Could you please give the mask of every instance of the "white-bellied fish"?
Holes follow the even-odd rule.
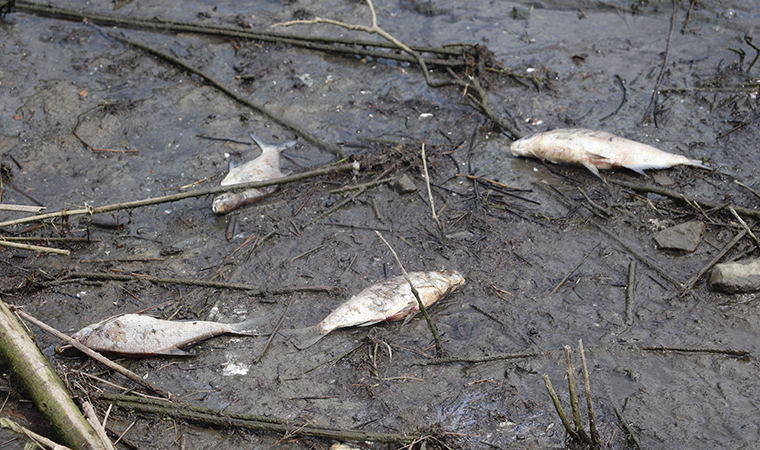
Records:
[[[85,327],[71,337],[87,347],[103,354],[135,357],[161,355],[180,356],[188,355],[181,349],[223,334],[232,334],[252,336],[256,333],[255,327],[267,320],[263,318],[255,318],[244,322],[228,324],[205,321],[172,321],[157,319],[146,315],[134,314],[122,314]],[[79,352],[72,346],[62,346],[56,349],[57,353],[68,356]]]
[[[385,321],[392,321],[409,317],[419,312],[419,306],[409,284],[402,275],[368,287],[352,297],[333,311],[317,325],[301,329],[279,331],[291,340],[297,348],[302,349],[312,346],[323,337],[335,329],[354,326],[366,326]],[[465,279],[458,272],[449,270],[408,273],[409,277],[419,294],[423,304],[427,307],[440,300],[465,283]]]
[[[606,170],[620,167],[629,169],[645,175],[644,170],[669,168],[681,164],[711,169],[700,161],[662,151],[654,147],[617,136],[607,132],[582,129],[556,129],[522,138],[512,143],[510,149],[513,155],[518,156],[533,157],[554,163],[581,164],[600,178],[599,169]]]
[[[284,176],[280,169],[280,151],[295,145],[296,140],[289,141],[279,145],[274,145],[267,143],[253,134],[248,134],[262,150],[262,154],[256,158],[246,163],[231,169],[227,175],[221,182],[222,186],[259,181],[273,180]],[[277,190],[277,186],[271,186],[261,189],[251,189],[239,192],[226,192],[215,197],[212,203],[212,211],[217,214],[225,214],[238,208],[258,202],[269,196]]]

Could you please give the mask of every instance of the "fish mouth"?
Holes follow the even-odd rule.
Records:
[[[459,272],[451,270],[445,270],[441,273],[451,284],[449,291],[450,292],[463,285],[466,283],[465,279]]]
[[[532,155],[533,153],[531,149],[540,137],[538,134],[522,138],[515,141],[510,145],[510,150],[514,156],[521,156]]]

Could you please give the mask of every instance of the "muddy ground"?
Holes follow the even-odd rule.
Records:
[[[512,157],[507,150],[512,140],[464,102],[461,89],[427,87],[416,66],[302,50],[277,44],[122,29],[129,38],[147,43],[205,70],[241,94],[342,148],[363,165],[359,174],[338,174],[287,185],[264,202],[221,217],[211,213],[211,198],[190,199],[95,217],[120,226],[106,229],[80,217],[1,228],[3,236],[87,237],[93,242],[49,245],[71,250],[69,257],[1,247],[2,298],[68,334],[114,314],[146,310],[157,317],[235,322],[259,316],[271,319],[261,332],[270,334],[290,304],[283,329],[313,325],[350,295],[401,270],[374,230],[382,231],[408,270],[457,269],[468,284],[430,310],[449,356],[473,359],[507,353],[538,353],[530,358],[422,366],[435,352],[424,319],[337,331],[302,352],[278,335],[257,364],[268,337],[219,337],[192,348],[193,357],[129,359],[121,363],[192,405],[302,420],[338,427],[395,433],[439,429],[449,448],[565,448],[565,434],[541,378],[546,373],[566,402],[562,346],[584,342],[604,447],[633,449],[612,410],[616,403],[644,448],[755,448],[760,438],[757,294],[728,295],[709,292],[703,278],[685,293],[680,286],[711,260],[739,231],[734,217],[722,211],[705,211],[603,182],[584,169]],[[511,74],[541,76],[535,81],[492,71],[483,76],[493,109],[526,134],[558,127],[598,128],[710,163],[714,171],[682,166],[644,177],[625,170],[604,174],[614,179],[655,184],[704,200],[758,208],[758,198],[734,180],[758,190],[758,65],[747,71],[757,52],[743,38],[760,19],[751,2],[730,5],[717,1],[698,2],[686,25],[688,4],[680,2],[654,122],[640,125],[663,60],[671,14],[668,2],[538,4],[440,1],[376,4],[380,26],[404,42],[421,45],[484,44]],[[2,203],[33,204],[20,190],[53,211],[105,205],[176,193],[181,186],[212,176],[203,186],[217,185],[231,160],[240,163],[259,155],[247,136],[252,132],[275,144],[297,136],[178,68],[110,38],[95,26],[13,11],[0,22],[0,152],[17,190],[4,183]],[[131,16],[259,27],[312,14],[367,25],[369,17],[365,3],[339,2],[264,2],[249,10],[231,2],[212,5],[201,2],[72,2],[79,8]],[[125,439],[136,448],[327,448],[333,442],[190,423],[117,409],[108,421]],[[256,297],[230,290],[155,284],[145,281],[49,284],[73,272],[132,274],[245,283],[262,287],[329,286],[341,292]],[[82,375],[87,372],[128,388],[129,382],[86,360],[55,355],[56,339],[33,327],[37,341],[78,395],[118,389]],[[651,235],[662,228],[695,219],[705,222],[708,230],[696,251],[685,254],[657,250]],[[371,181],[388,169],[387,177],[410,176],[418,191],[402,195],[385,183],[324,217],[344,196],[331,190]],[[10,387],[3,414],[41,433],[51,435],[5,368],[4,384]],[[334,162],[334,156],[301,139],[282,162],[293,173]],[[443,239],[431,214],[419,152],[425,142],[434,202],[448,238]],[[628,266],[638,259],[632,326],[625,312]],[[747,351],[743,359],[723,353],[644,350],[655,346]],[[519,198],[459,175],[472,175],[524,190]],[[724,260],[758,256],[747,237],[730,250]],[[345,31],[319,24],[292,29],[305,34],[350,35]],[[612,214],[592,213],[579,188]],[[137,152],[94,152],[74,137],[73,130],[95,148]],[[644,264],[631,249],[655,262],[661,273]],[[230,240],[224,236],[232,217],[238,223]],[[0,222],[24,216],[18,213],[0,212]],[[393,445],[358,443],[363,448],[398,448]],[[549,294],[570,273],[566,284]],[[18,440],[5,448],[23,448]]]

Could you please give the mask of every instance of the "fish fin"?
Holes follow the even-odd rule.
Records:
[[[231,326],[235,334],[251,336],[254,336],[258,334],[258,326],[270,322],[264,317],[255,317]]]
[[[276,149],[277,151],[281,151],[287,148],[294,146],[297,142],[297,140],[293,140],[277,145],[270,144],[265,141],[259,137],[251,133],[248,134],[254,142],[262,149],[262,152],[265,151],[265,147]]]
[[[404,326],[407,324],[415,317],[416,313],[417,312],[413,312],[413,313],[408,314],[402,323],[401,327],[402,326]]]
[[[180,356],[184,357],[191,356],[193,355],[180,349],[176,347],[172,347],[170,348],[156,353],[157,355],[166,356]],[[147,356],[145,355],[139,355],[142,356]]]
[[[643,176],[647,176],[647,175],[641,167],[636,166],[632,165],[626,166],[624,165],[623,167],[636,172],[642,175]]]
[[[588,162],[582,162],[583,166],[585,167],[595,175],[601,179],[602,178],[597,167],[592,164]]]
[[[587,155],[593,159],[596,160],[605,160],[609,159],[607,157],[600,154],[595,153],[591,152],[587,152]]]
[[[317,343],[325,334],[321,333],[317,325],[300,329],[280,330],[279,333],[286,337],[291,342],[300,350],[305,349]]]

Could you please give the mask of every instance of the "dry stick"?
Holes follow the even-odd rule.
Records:
[[[728,356],[746,357],[751,355],[750,351],[727,349],[694,348],[680,347],[656,346],[646,346],[644,347],[640,347],[642,350],[651,351],[667,352],[668,351],[688,353],[712,353],[730,355]]]
[[[339,429],[320,426],[290,420],[244,414],[238,414],[194,406],[177,404],[159,400],[143,399],[124,395],[106,394],[93,394],[94,397],[110,402],[125,409],[164,416],[172,417],[182,420],[201,422],[228,427],[238,427],[256,431],[265,431],[285,434],[291,436],[307,436],[318,437],[343,441],[369,441],[387,443],[399,443],[407,445],[415,441],[413,436],[402,434],[381,433]]]
[[[635,259],[629,262],[627,279],[625,311],[625,322],[627,326],[632,326],[634,323],[635,297],[635,289],[636,267],[637,265]]]
[[[80,237],[6,237],[0,237],[1,240],[12,242],[33,242],[37,241],[52,242],[59,242],[82,243],[96,243],[101,242],[100,239],[90,238],[84,237],[78,238]]]
[[[443,348],[441,342],[437,327],[430,317],[422,300],[416,288],[409,277],[398,256],[395,251],[385,239],[380,232],[376,230],[375,232],[390,250],[399,265],[404,277],[410,286],[412,292],[418,303],[419,310],[421,311],[426,320],[429,329],[435,340],[436,354],[440,356],[444,354]]]
[[[349,185],[336,189],[329,191],[332,195],[333,194],[337,195],[347,191],[355,190],[365,188],[369,188],[374,187],[381,184],[389,183],[396,180],[399,177],[389,177],[361,184],[353,185]]]
[[[488,98],[486,93],[475,78],[469,77],[469,81],[464,81],[453,72],[452,68],[447,66],[446,70],[450,77],[449,80],[434,82],[431,77],[425,61],[421,54],[400,41],[378,26],[377,18],[372,0],[366,0],[371,14],[372,27],[349,24],[330,19],[316,17],[311,20],[299,20],[271,25],[275,27],[282,26],[289,26],[297,24],[312,24],[325,23],[345,28],[349,30],[360,31],[370,34],[377,34],[393,44],[399,49],[409,54],[418,64],[428,86],[433,87],[440,87],[452,85],[456,85],[464,89],[467,96],[481,112],[511,134],[516,140],[522,135],[510,124],[499,117],[491,111],[488,105]],[[471,93],[475,92],[477,96]]]
[[[742,218],[738,214],[734,208],[729,206],[728,209],[733,214],[740,224],[744,230],[748,233],[755,243],[759,250],[760,248],[760,242],[753,232],[752,232],[750,228]]]
[[[482,114],[487,117],[502,128],[510,133],[515,140],[521,138],[522,134],[513,125],[494,113],[489,107],[487,94],[475,78],[469,77],[469,83],[462,80],[450,67],[446,67],[446,71],[453,80],[455,80],[457,85],[464,88],[468,99],[473,103],[474,108],[480,110]]]
[[[560,403],[560,401],[547,374],[542,375],[545,382],[546,387],[552,400],[556,410],[565,429],[568,434],[574,440],[581,443],[578,433],[574,430],[567,417]]]
[[[222,282],[176,278],[163,278],[159,277],[115,274],[79,272],[69,274],[69,277],[94,280],[109,281],[124,281],[143,280],[158,284],[175,284],[196,286],[219,289],[225,289],[247,291],[249,296],[280,295],[298,292],[331,292],[335,291],[335,287],[324,286],[282,287],[283,288],[263,289],[254,285],[239,283]]]
[[[667,271],[661,267],[655,261],[638,251],[632,246],[611,232],[595,222],[591,222],[598,230],[614,240],[637,259],[656,272],[663,278],[671,283],[677,288],[681,289],[682,285],[680,282],[670,275],[669,275]]]
[[[617,418],[619,423],[626,433],[627,433],[629,440],[633,442],[634,446],[637,450],[643,450],[644,448],[641,444],[638,438],[629,425],[623,415],[614,399],[610,395],[610,399]]]
[[[374,178],[376,179],[371,182],[366,183],[356,192],[350,196],[345,198],[326,211],[321,214],[317,217],[311,220],[302,226],[301,229],[304,229],[341,208],[348,203],[354,201],[371,187],[373,187],[377,185],[376,181],[383,179],[394,167],[390,167]]]
[[[752,42],[753,40],[750,32],[748,32],[743,38],[746,43],[756,51],[756,55],[753,60],[748,66],[746,73],[749,73],[753,67],[760,57],[760,48]]]
[[[548,295],[552,295],[558,291],[567,281],[572,275],[583,263],[589,256],[591,252],[593,252],[601,243],[597,243],[593,248],[586,253],[578,264],[569,272],[565,276],[560,282]]]
[[[583,346],[582,340],[579,340],[579,349],[582,365],[582,371],[583,375],[589,421],[592,448],[599,448],[600,443],[601,443],[599,434],[596,425],[593,404],[591,395],[590,380],[588,369]]]
[[[649,113],[655,103],[659,93],[659,89],[667,66],[668,60],[669,49],[675,25],[677,10],[677,4],[676,0],[672,1],[673,8],[668,36],[662,64],[656,84],[655,84],[650,102],[645,111],[639,126],[643,125],[647,121]],[[657,112],[652,110],[653,120],[656,113]]]
[[[104,149],[94,147],[90,144],[77,133],[78,129],[81,124],[82,117],[88,114],[92,111],[99,108],[103,108],[108,103],[101,103],[86,111],[77,116],[76,123],[72,129],[72,133],[83,145],[89,149],[94,152],[115,153],[130,153],[135,154],[140,153],[136,150],[126,150]]]
[[[282,325],[286,318],[289,310],[294,300],[295,296],[292,296],[281,318],[271,333],[264,347],[257,357],[253,360],[253,364],[257,364],[265,354],[269,346],[274,338],[278,333],[278,331]]]
[[[530,352],[526,353],[503,354],[477,358],[457,357],[437,358],[417,363],[413,363],[413,365],[418,365],[422,366],[429,365],[436,365],[452,363],[481,363],[502,360],[537,357],[540,353]]]
[[[9,242],[0,237],[0,246],[10,247],[20,249],[26,250],[34,252],[67,255],[71,254],[69,250],[38,246],[34,245],[26,244],[22,244],[14,242]]]
[[[731,206],[736,210],[738,214],[746,218],[751,218],[760,220],[760,210],[755,210],[748,208],[705,200],[701,200],[696,198],[667,189],[645,184],[640,184],[628,182],[611,178],[604,178],[608,182],[629,188],[637,192],[653,193],[686,203],[692,206],[691,202],[696,203],[708,209],[721,209],[727,206]]]
[[[23,212],[36,214],[47,208],[43,206],[33,206],[10,204],[0,204],[0,210],[18,212]]]
[[[568,382],[568,388],[571,405],[571,408],[576,431],[582,442],[587,443],[592,442],[586,433],[581,420],[579,404],[576,388],[574,374],[574,369],[571,357],[571,349],[568,345],[563,346],[566,365],[566,375]]]
[[[88,21],[95,24],[153,31],[168,31],[178,33],[193,33],[241,39],[280,43],[316,50],[343,54],[360,55],[412,63],[417,63],[415,58],[395,52],[370,50],[372,48],[396,49],[394,45],[382,42],[314,36],[303,36],[259,30],[247,30],[228,26],[166,20],[153,18],[142,19],[113,14],[74,10],[48,5],[43,5],[21,0],[15,2],[15,9],[42,15],[78,22]],[[462,57],[461,44],[444,48],[436,48],[417,46],[411,46],[415,51],[437,55],[439,58],[424,58],[429,65],[457,67],[468,64],[462,59],[452,59],[452,57]]]
[[[33,442],[42,448],[48,448],[54,450],[71,450],[70,448],[57,443],[28,429],[5,417],[0,417],[0,427],[6,430],[25,438],[29,442]]]
[[[437,223],[441,236],[442,243],[445,244],[446,240],[445,228],[444,226],[437,216],[433,197],[430,183],[430,179],[427,167],[425,149],[425,145],[423,142],[422,146],[421,155],[424,171],[428,194],[430,204],[432,212],[432,216],[435,222]]]
[[[224,186],[213,187],[148,199],[115,204],[98,207],[89,207],[77,210],[67,210],[19,219],[0,223],[0,227],[4,227],[46,219],[89,214],[90,215],[165,203],[191,198],[209,196],[225,192],[236,191],[286,184],[320,176],[350,170],[358,171],[360,167],[358,162],[340,164],[271,180],[260,181]]]
[[[684,284],[682,288],[682,296],[686,295],[696,282],[724,257],[728,251],[742,239],[747,233],[747,231],[743,229],[705,266],[688,280]]]
[[[740,186],[745,188],[751,192],[753,194],[760,199],[760,193],[759,193],[755,190],[745,184],[742,183],[737,180],[734,180],[734,184],[735,183]]]
[[[15,312],[21,317],[37,326],[52,335],[73,346],[88,356],[125,376],[136,383],[172,401],[177,401],[176,396],[170,392],[156,386],[134,373],[85,346],[78,341],[66,335],[33,317],[20,309],[15,308]]]
[[[307,141],[319,147],[332,153],[341,159],[346,159],[346,154],[340,147],[335,144],[324,141],[313,135],[299,126],[285,119],[274,114],[261,105],[256,104],[244,98],[215,79],[201,70],[186,63],[165,53],[141,43],[136,42],[113,33],[106,33],[112,38],[150,53],[168,62],[177,66],[190,73],[195,74],[207,81],[219,90],[238,102],[248,107],[301,136]]]
[[[622,98],[621,102],[615,110],[606,116],[600,119],[599,118],[600,122],[605,120],[614,115],[617,114],[626,102],[627,101],[626,97],[627,93],[626,91],[625,82],[620,76],[616,74],[615,77],[620,84],[622,91]]]
[[[588,203],[595,209],[603,213],[608,217],[613,215],[612,211],[598,204],[592,200],[580,186],[579,185],[578,189]]]
[[[10,369],[32,399],[36,407],[50,423],[52,427],[66,444],[78,450],[106,450],[95,432],[85,419],[70,396],[63,383],[50,362],[42,353],[26,331],[21,322],[0,298],[0,354],[7,363]]]
[[[298,24],[312,24],[325,23],[345,28],[349,30],[360,31],[370,34],[377,34],[393,44],[399,49],[407,53],[416,59],[422,71],[428,85],[432,87],[437,87],[452,84],[448,82],[440,82],[434,83],[431,79],[425,61],[421,58],[420,54],[397,39],[378,26],[377,22],[377,18],[372,0],[366,0],[371,14],[372,27],[349,24],[334,20],[317,17],[311,20],[298,20],[282,23],[272,25],[272,27],[287,26]]]
[[[301,227],[302,230],[324,218],[341,208],[345,205],[355,200],[362,194],[368,190],[368,186],[364,186],[356,192],[350,196],[346,197],[342,200],[337,203],[332,207],[328,210],[308,222]]]
[[[113,444],[108,437],[105,429],[103,424],[100,423],[99,418],[93,407],[91,403],[87,401],[85,401],[82,407],[84,411],[85,418],[95,431],[106,449],[111,450],[115,450]]]

